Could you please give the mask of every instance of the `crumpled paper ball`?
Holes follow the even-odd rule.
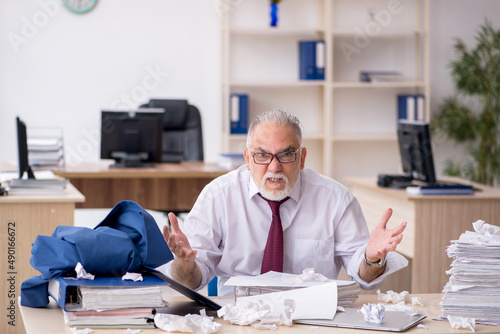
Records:
[[[277,325],[283,325],[292,326],[292,320],[291,315],[295,308],[295,301],[290,299],[285,299],[283,305],[281,305],[274,303],[270,300],[260,300],[257,302],[239,301],[235,304],[224,305],[221,309],[218,310],[218,316],[228,321],[232,324],[243,325],[251,325],[252,327],[259,328],[275,329]]]
[[[213,317],[209,317],[205,315],[189,314],[182,316],[170,314],[164,314],[158,313],[154,315],[154,322],[157,327],[163,330],[171,332],[191,332],[197,334],[205,334],[217,332],[220,328],[221,324],[213,321]]]
[[[357,311],[363,314],[364,319],[366,322],[380,324],[382,321],[384,317],[384,313],[385,309],[384,305],[380,304],[364,304],[360,310]]]

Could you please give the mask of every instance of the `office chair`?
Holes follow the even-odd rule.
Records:
[[[162,150],[162,162],[203,161],[204,157],[203,150],[203,146],[201,116],[199,111],[195,106],[188,104],[188,100],[162,99],[150,99],[148,103],[141,105],[140,108],[161,108],[165,109],[163,121]]]

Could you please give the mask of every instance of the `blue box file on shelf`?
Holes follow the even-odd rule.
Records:
[[[230,96],[230,119],[230,134],[246,134],[248,129],[248,110],[249,102],[247,94],[242,94],[232,93]]]
[[[325,76],[325,46],[324,41],[320,40],[316,40],[312,41],[299,41],[299,78],[302,80],[324,80]]]

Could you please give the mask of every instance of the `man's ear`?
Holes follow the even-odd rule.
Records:
[[[247,170],[250,170],[250,154],[248,150],[248,148],[245,148],[243,152],[246,163],[246,166]]]
[[[303,146],[301,154],[300,169],[303,170],[305,166],[305,161],[307,153],[307,149],[304,147]]]

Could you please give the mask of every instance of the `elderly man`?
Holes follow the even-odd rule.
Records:
[[[360,205],[348,189],[336,181],[305,167],[307,151],[303,145],[301,125],[296,117],[279,110],[274,110],[255,117],[249,128],[244,156],[247,164],[218,178],[205,187],[185,221],[181,232],[175,214],[169,213],[173,231],[164,228],[164,237],[176,258],[160,269],[178,281],[194,289],[202,288],[215,276],[219,276],[218,295],[231,295],[234,289],[222,286],[230,276],[258,275],[270,270],[299,274],[306,268],[311,268],[331,279],[336,279],[343,265],[351,280],[356,280],[363,289],[375,289],[383,284],[385,276],[406,266],[406,259],[393,251],[403,238],[402,233],[406,226],[406,221],[392,229],[385,229],[392,212],[391,208],[386,210],[376,228],[369,234]]]

